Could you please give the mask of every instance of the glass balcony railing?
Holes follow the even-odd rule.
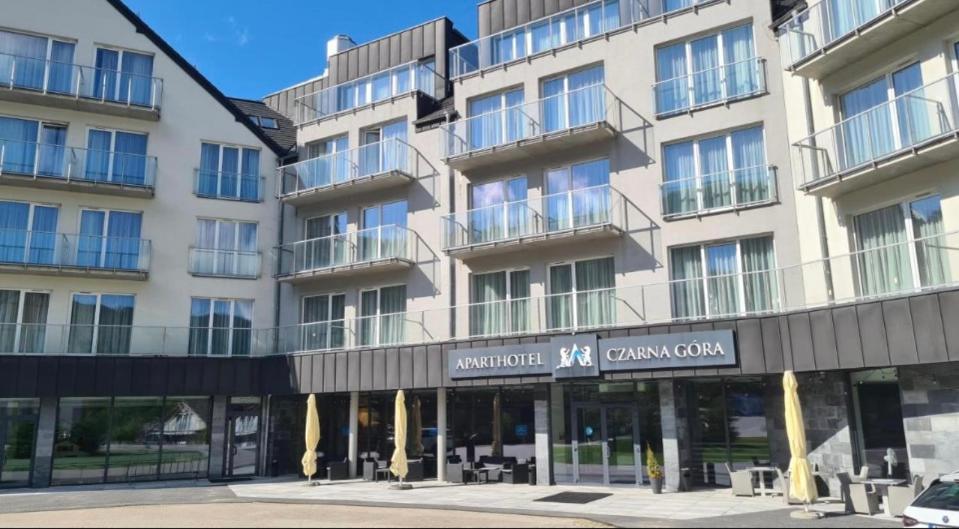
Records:
[[[194,170],[194,194],[199,197],[205,198],[246,202],[259,202],[263,200],[264,194],[265,178],[261,177],[256,174],[243,174],[235,172],[213,171],[198,169]]]
[[[854,34],[858,30],[896,7],[913,0],[820,0],[794,15],[780,27],[778,35],[784,68],[790,69],[817,52],[848,35]]]
[[[314,92],[295,99],[295,124],[302,125],[395,97],[417,92],[436,98],[439,90],[447,82],[436,72],[432,63],[412,62],[381,72]]]
[[[607,185],[594,187],[569,191],[521,201],[504,203],[453,214],[443,217],[444,250],[454,250],[521,240],[534,237],[595,228],[612,227],[625,230],[626,200],[618,191]]]
[[[285,277],[334,269],[373,264],[378,262],[399,260],[410,261],[413,254],[411,247],[417,237],[407,228],[395,225],[386,225],[373,228],[301,241],[281,246],[276,251],[278,277]]]
[[[662,213],[665,218],[696,215],[719,211],[743,208],[778,201],[778,193],[775,169],[770,166],[756,166],[700,176],[670,180],[661,184],[662,204]]]
[[[417,150],[403,140],[392,138],[339,152],[322,156],[279,168],[280,198],[293,196],[310,191],[319,191],[366,178],[397,172],[410,175],[416,164]]]
[[[766,83],[765,60],[761,58],[751,58],[745,60],[654,83],[653,89],[657,118],[686,112],[700,108],[766,93]]]
[[[454,79],[534,56],[602,35],[674,12],[715,1],[711,0],[597,0],[454,47],[449,51],[450,77]]]
[[[25,267],[93,270],[146,273],[149,269],[151,250],[150,241],[134,238],[103,236],[79,235],[11,229],[0,229],[0,265],[16,265]]]
[[[959,128],[959,106],[956,101],[959,74],[952,74],[944,78],[918,88],[849,118],[827,129],[822,130],[794,144],[795,166],[802,172],[802,188],[830,180],[842,174],[869,167],[878,162],[909,151],[926,143],[953,135]]]
[[[443,152],[447,159],[470,154],[574,129],[605,123],[618,130],[619,113],[615,109],[620,100],[603,84],[594,84],[534,101],[470,117],[443,126]]]
[[[217,277],[246,278],[259,278],[262,258],[260,252],[202,248],[191,247],[189,253],[189,272],[195,275]]]
[[[0,175],[13,175],[55,180],[128,187],[154,188],[157,171],[157,157],[111,151],[92,150],[56,145],[13,141],[0,139]]]
[[[24,90],[94,101],[117,104],[153,110],[159,110],[163,91],[163,80],[156,77],[119,70],[84,66],[0,53],[0,88]]]

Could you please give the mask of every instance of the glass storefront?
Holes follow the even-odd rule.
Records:
[[[647,447],[651,447],[662,465],[662,443],[658,383],[622,382],[555,384],[551,386],[551,414],[554,474],[556,482],[561,484],[632,485],[648,482],[645,455]]]
[[[287,397],[275,397],[271,399],[269,468],[268,473],[274,476],[291,475],[302,476],[302,465],[301,461],[305,448],[304,442],[307,395]],[[348,460],[349,444],[349,419],[350,399],[349,395],[316,395],[317,409],[320,420],[321,439],[317,448],[318,460],[318,477],[326,477],[326,468],[330,462],[344,461]]]
[[[174,398],[147,397],[143,398],[65,398],[60,400],[54,450],[52,483],[56,485],[153,480],[183,477],[198,478],[207,476],[209,449],[209,426],[211,418],[211,399],[204,397]]]
[[[450,445],[447,455],[465,463],[479,462],[483,458],[515,458],[520,464],[535,458],[534,389],[526,387],[504,387],[502,388],[462,389],[451,390],[448,394],[447,408],[450,431]]]
[[[358,465],[365,461],[389,461],[394,451],[395,391],[384,393],[365,393],[360,395],[358,417]],[[423,461],[424,478],[436,477],[437,447],[437,404],[435,391],[406,391],[405,395],[407,410],[407,436],[406,453],[409,461]],[[362,473],[361,465],[357,473]]]
[[[259,455],[260,433],[260,412],[261,402],[259,397],[230,398],[227,412],[226,443],[224,472],[227,477],[251,476],[257,473]]]
[[[33,399],[23,400],[0,400],[0,488],[9,487],[26,486],[30,485],[30,475],[32,468],[37,421],[39,413],[39,402]]]

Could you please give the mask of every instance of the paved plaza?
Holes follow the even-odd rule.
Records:
[[[411,491],[391,490],[387,484],[353,481],[309,487],[302,482],[286,480],[259,480],[225,486],[190,482],[60,488],[37,491],[12,491],[0,495],[0,527],[81,526],[86,527],[157,526],[190,527],[230,526],[243,527],[346,527],[365,526],[388,527],[644,527],[897,527],[898,520],[841,514],[841,505],[820,503],[815,509],[828,515],[822,519],[810,521],[794,520],[780,498],[735,498],[726,490],[707,490],[655,496],[647,490],[634,488],[544,487],[499,484],[479,485],[455,485],[432,482],[417,483]],[[584,505],[540,502],[535,501],[565,491],[606,493],[612,495]]]

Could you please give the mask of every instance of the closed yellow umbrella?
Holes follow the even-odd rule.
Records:
[[[786,431],[790,449],[791,457],[789,468],[789,495],[796,500],[803,502],[807,509],[809,504],[814,502],[818,496],[813,476],[807,458],[807,445],[802,410],[798,394],[798,383],[793,371],[786,371],[783,380],[785,407],[785,415]]]
[[[398,477],[401,485],[408,472],[408,465],[405,447],[407,442],[407,412],[405,404],[405,395],[403,391],[399,390],[395,398],[394,439],[395,448],[392,457],[390,469],[393,475]]]
[[[320,425],[315,396],[311,394],[308,398],[307,403],[307,411],[305,431],[305,438],[306,450],[302,460],[302,464],[304,475],[307,475],[310,482],[312,482],[312,476],[316,474],[317,470],[317,456],[316,449],[321,437]]]

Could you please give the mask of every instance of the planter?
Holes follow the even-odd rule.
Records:
[[[663,484],[663,478],[650,478],[651,489],[654,494],[662,494]]]

